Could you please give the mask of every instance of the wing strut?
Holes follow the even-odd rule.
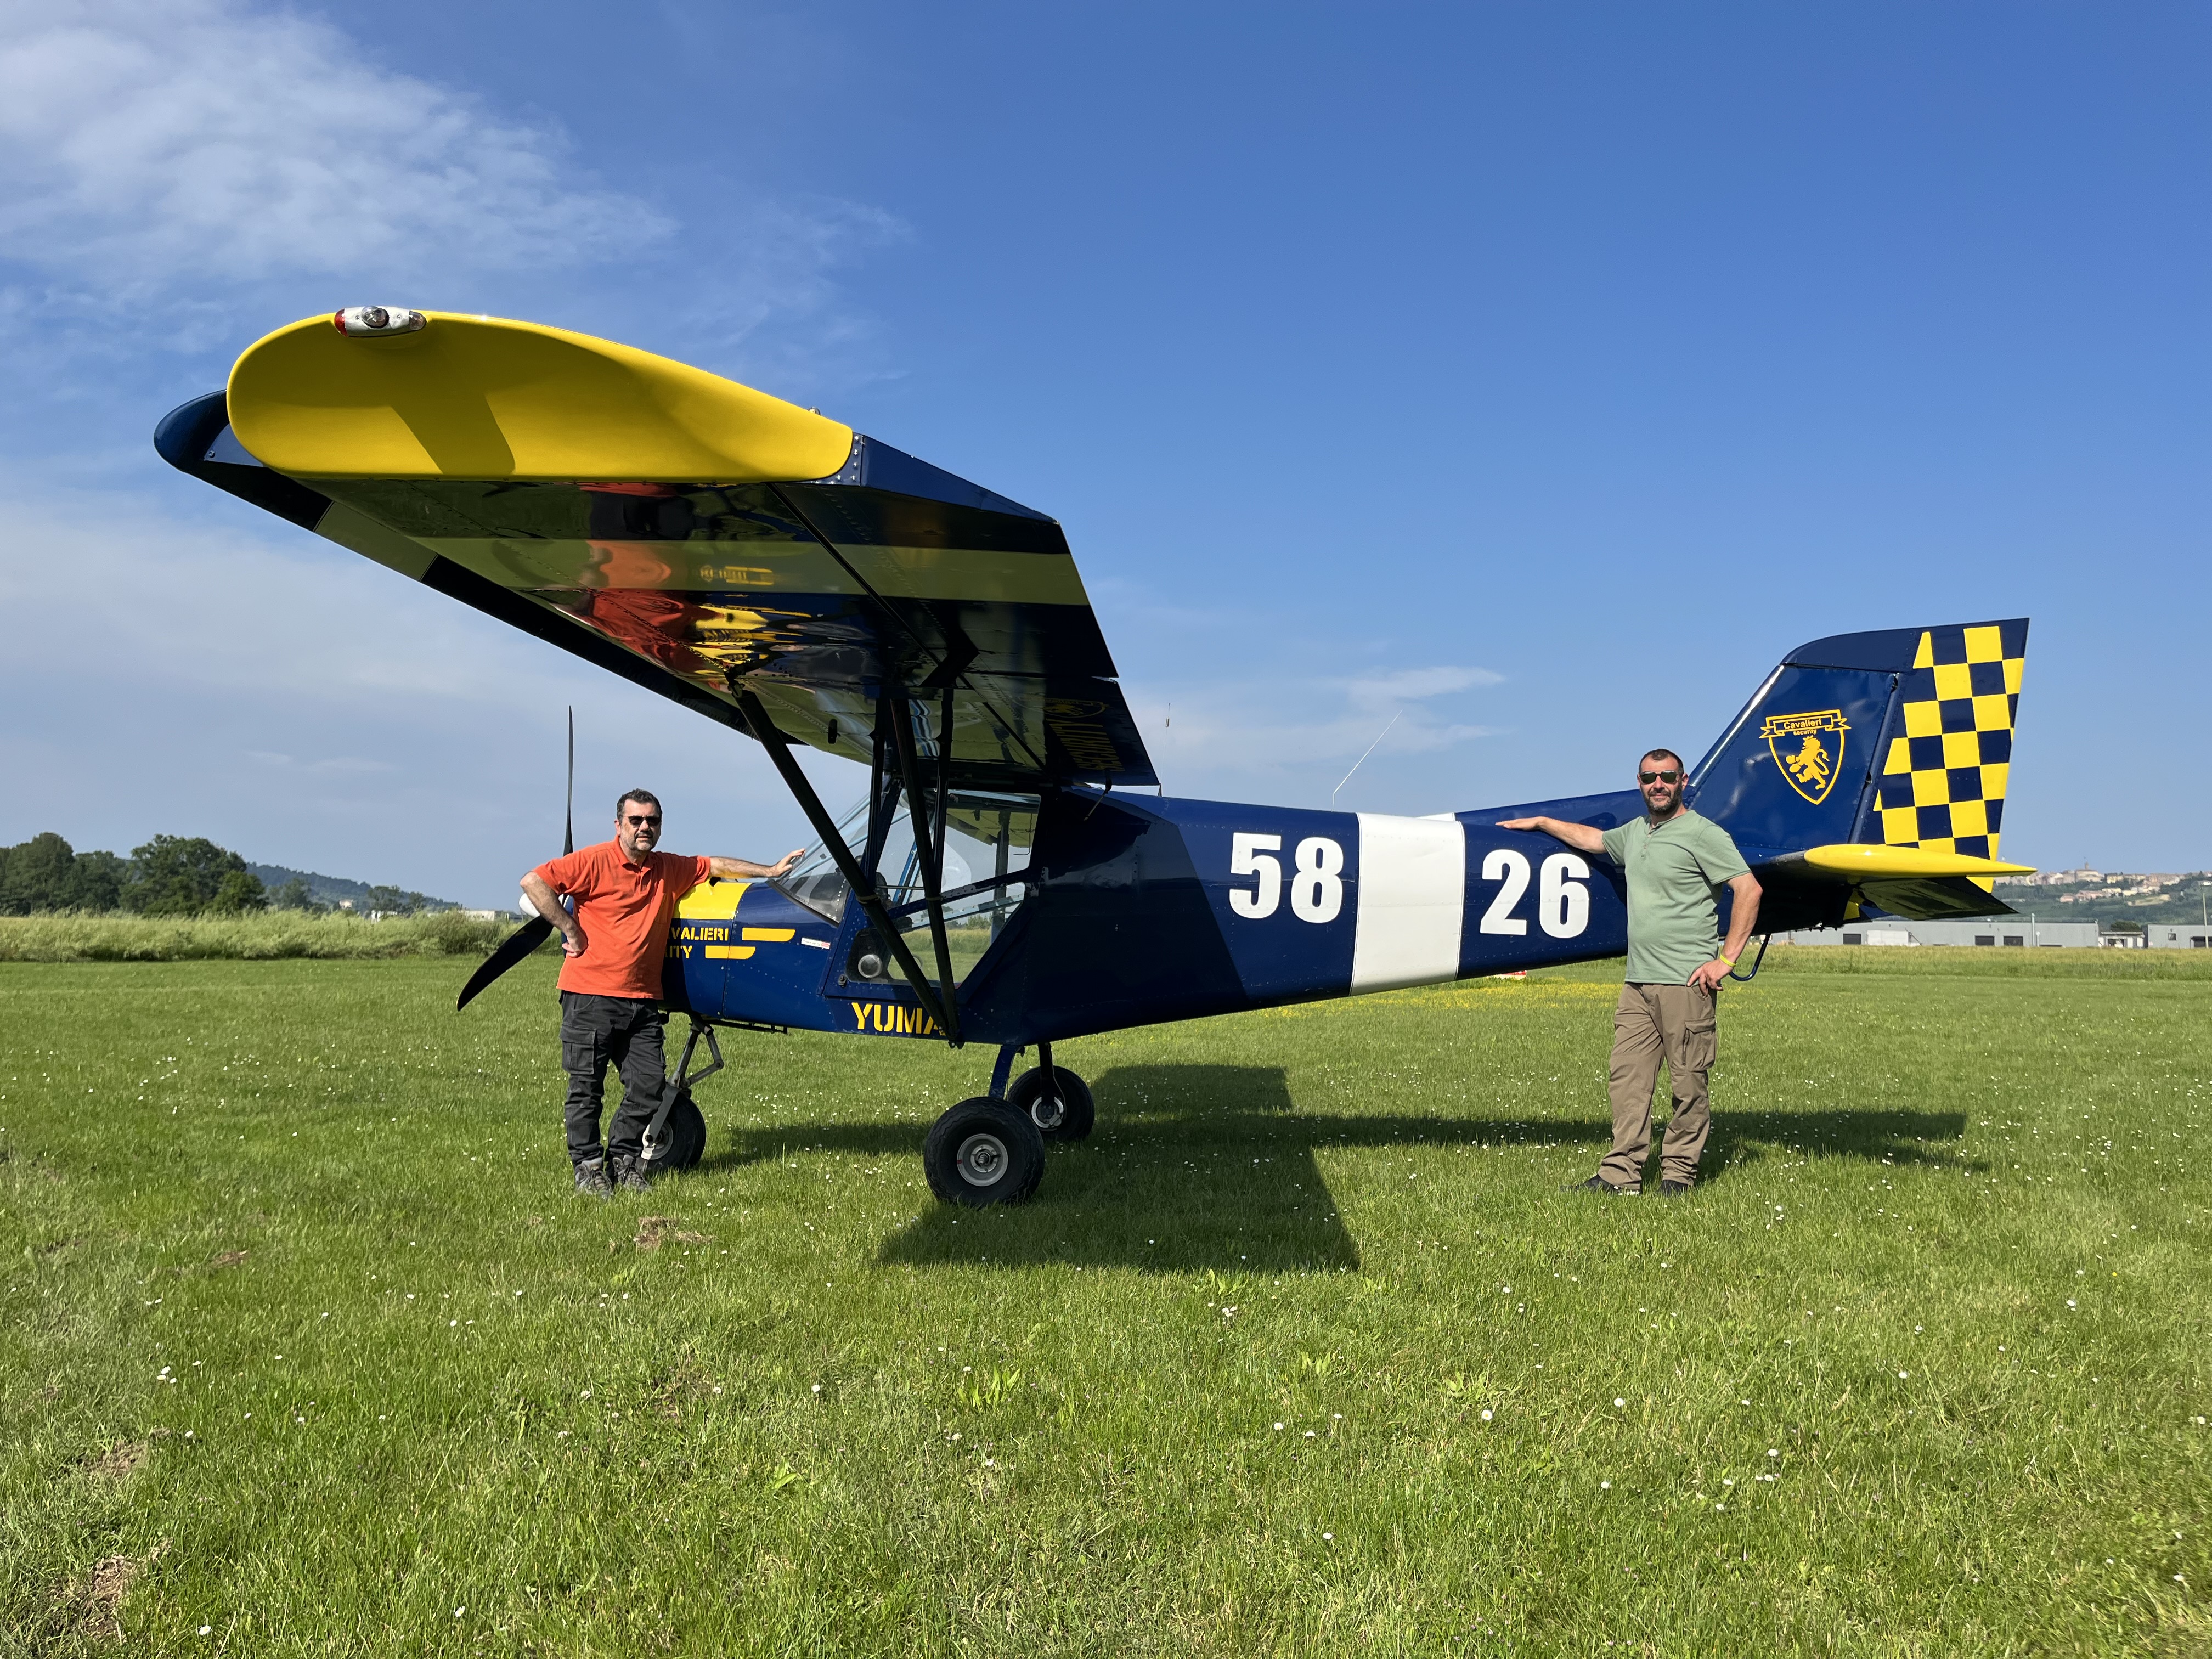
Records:
[[[908,818],[916,842],[932,938],[942,985],[950,987],[953,982],[941,895],[945,799],[944,776],[950,733],[947,721],[946,740],[939,745],[939,775],[934,805],[926,812],[927,798],[920,786],[912,722],[912,708],[896,673],[884,681],[884,691],[902,781],[908,804]],[[947,1024],[955,1042],[958,1041],[957,1027]]]
[[[951,1003],[940,1000],[897,929],[872,881],[865,875],[832,818],[790,753],[788,742],[754,694],[732,676],[729,690],[750,733],[759,741],[849,885],[853,896],[882,936],[925,1011],[956,1046],[960,1042],[956,1024],[948,1016]]]

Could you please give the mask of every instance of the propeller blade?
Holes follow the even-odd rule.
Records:
[[[530,920],[502,942],[471,977],[461,992],[456,1005],[457,1012],[466,1007],[470,1001],[510,969],[533,953],[552,933],[552,925],[541,917]]]
[[[566,825],[564,838],[564,856],[574,853],[573,810],[574,769],[574,740],[573,705],[568,710],[568,779]]]

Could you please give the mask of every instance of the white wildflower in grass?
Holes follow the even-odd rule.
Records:
[[[1326,1531],[1322,1534],[1325,1541],[1333,1541],[1334,1538],[1334,1533]]]
[[[1625,1407],[1626,1402],[1624,1397],[1615,1397],[1613,1403],[1616,1408]]]
[[[1279,1431],[1285,1429],[1285,1425],[1282,1421],[1277,1421],[1273,1424],[1273,1427],[1274,1431]]]
[[[457,1619],[460,1618],[465,1612],[465,1605],[454,1608],[453,1616]]]
[[[2077,1306],[2076,1302],[2073,1299],[2068,1299],[2066,1305],[2070,1309],[2074,1309]]]
[[[1480,1412],[1480,1420],[1486,1422],[1492,1420],[1493,1413],[1491,1409],[1486,1408]]]
[[[1903,1380],[1908,1378],[1910,1374],[1908,1371],[1901,1370],[1898,1373],[1899,1379]]]
[[[1778,1458],[1779,1455],[1778,1449],[1769,1448],[1766,1455],[1771,1458]]]
[[[823,1385],[817,1382],[812,1385],[812,1393],[818,1395],[823,1390]]]
[[[203,1624],[198,1629],[198,1634],[204,1637],[211,1633],[211,1626]]]
[[[1611,1486],[1611,1483],[1608,1480],[1600,1481],[1601,1490],[1609,1490]]]
[[[1316,1431],[1313,1430],[1304,1431],[1304,1437],[1312,1438],[1316,1437]]]

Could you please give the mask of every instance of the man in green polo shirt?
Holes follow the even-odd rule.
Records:
[[[1612,1150],[1581,1189],[1622,1195],[1640,1193],[1650,1138],[1651,1101],[1662,1060],[1668,1069],[1674,1106],[1662,1146],[1662,1195],[1680,1196],[1692,1189],[1711,1127],[1706,1074],[1717,1054],[1717,992],[1750,938],[1762,890],[1724,830],[1682,805],[1684,765],[1671,750],[1647,752],[1638,771],[1646,815],[1607,831],[1544,816],[1502,821],[1500,828],[1542,831],[1584,853],[1605,854],[1623,868],[1626,877],[1628,953],[1625,981],[1616,1012],[1609,1079],[1613,1126]],[[1725,946],[1718,944],[1717,895],[1723,885],[1734,893],[1729,932]]]

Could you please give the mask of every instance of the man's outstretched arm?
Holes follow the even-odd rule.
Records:
[[[1547,834],[1581,851],[1594,854],[1601,854],[1603,832],[1591,826],[1541,816],[1499,821],[1497,826],[1514,830],[1534,830]]]
[[[716,878],[775,878],[786,874],[802,857],[804,849],[793,849],[774,866],[764,866],[740,859],[714,856],[710,859],[713,876]]]

